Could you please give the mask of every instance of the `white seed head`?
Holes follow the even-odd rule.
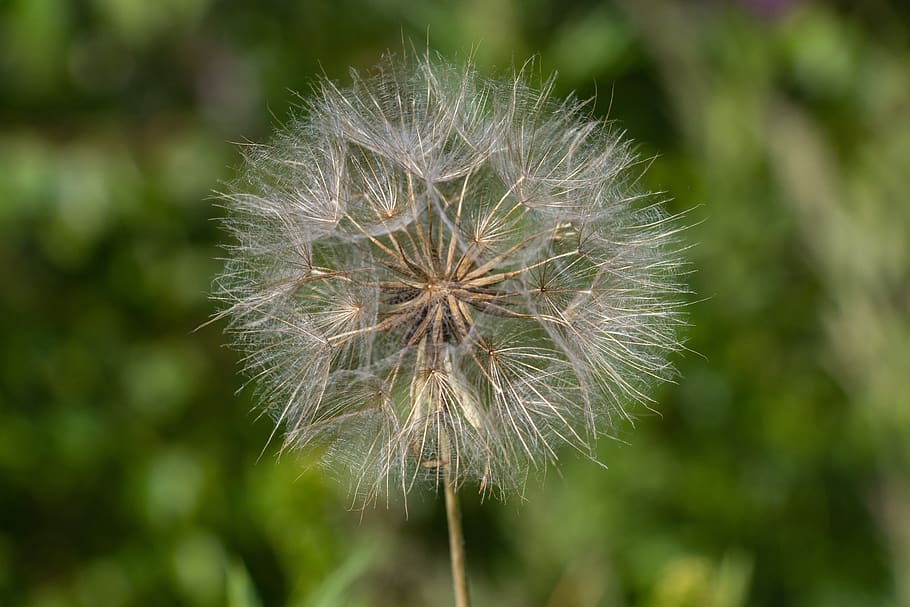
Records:
[[[457,68],[436,57],[387,58],[369,75],[352,74],[354,83],[345,89],[323,80],[301,115],[282,128],[269,145],[246,146],[246,168],[223,196],[230,213],[224,223],[236,240],[215,290],[262,404],[284,434],[284,448],[322,446],[322,460],[351,468],[357,492],[370,498],[396,488],[408,492],[420,480],[438,481],[445,466],[457,482],[476,481],[482,490],[519,488],[530,469],[546,467],[566,444],[592,456],[595,441],[630,402],[648,403],[647,385],[672,374],[667,355],[678,348],[680,256],[672,241],[679,223],[636,186],[640,161],[608,124],[588,118],[583,103],[551,99],[552,79],[535,89],[523,70],[502,81],[483,77],[470,66]]]

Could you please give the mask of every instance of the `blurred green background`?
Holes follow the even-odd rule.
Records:
[[[236,355],[223,347],[223,322],[192,332],[214,312],[207,295],[223,239],[211,193],[239,164],[236,142],[265,140],[322,72],[344,83],[350,65],[364,70],[407,38],[462,57],[474,47],[481,68],[502,73],[537,52],[543,71],[559,70],[559,94],[598,95],[594,112],[620,120],[644,156],[657,156],[647,177],[649,187],[673,194],[672,211],[690,210],[693,303],[680,380],[659,390],[659,416],[640,409],[635,427],[619,427],[600,447],[608,471],[567,454],[561,467],[504,504],[464,494],[470,580],[477,605],[565,607],[909,606],[910,597],[910,4],[900,0],[832,3],[773,0],[710,1],[470,0],[465,2],[148,0],[6,0],[0,11],[0,605],[39,607],[165,605],[252,607],[416,606],[452,604],[442,501],[430,493],[412,496],[407,520],[400,503],[352,512],[345,485],[292,456],[276,461],[274,446],[262,451],[271,428],[239,389]]]

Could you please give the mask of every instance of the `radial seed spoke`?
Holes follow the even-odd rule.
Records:
[[[444,337],[444,319],[446,306],[441,303],[437,303],[436,305],[433,323],[433,332],[432,336],[434,344],[441,345]]]
[[[485,275],[481,272],[482,266],[473,271],[469,276],[465,277],[465,282],[473,286],[486,286],[492,284],[496,284],[510,278],[559,259],[579,254],[578,249],[566,252],[511,271]]]
[[[455,253],[457,246],[458,232],[453,230],[450,237],[445,267],[445,276],[452,276],[454,273],[452,266],[454,262]],[[462,211],[469,181],[474,170],[468,172],[465,178],[459,195],[456,209],[455,224],[456,229],[460,229],[461,225]]]
[[[381,321],[375,325],[348,331],[328,337],[326,340],[330,345],[335,345],[336,341],[343,343],[359,335],[368,334],[391,329],[401,324],[407,320],[408,314],[396,314]]]
[[[427,267],[431,267],[431,259],[432,259],[430,239],[426,233],[423,224],[419,221],[420,213],[418,209],[413,184],[413,177],[409,171],[407,174],[407,189],[409,201],[414,214],[415,220],[413,223],[416,236],[420,246],[416,248],[423,255],[423,260]],[[428,209],[428,220],[432,218],[432,212]],[[405,234],[410,234],[406,230]]]
[[[417,325],[413,327],[412,332],[409,336],[407,342],[409,346],[415,345],[422,340],[427,333],[427,329],[432,321],[433,316],[431,314],[430,310],[425,310],[421,319]]]
[[[548,231],[540,231],[530,235],[522,240],[483,264],[472,269],[463,274],[456,276],[460,281],[467,281],[487,273],[494,268],[500,265],[515,253],[525,247],[530,243],[539,238],[547,234]]]

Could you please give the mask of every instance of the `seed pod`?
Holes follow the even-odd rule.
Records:
[[[371,498],[396,486],[407,493],[421,479],[437,483],[446,465],[456,480],[509,491],[522,485],[529,470],[555,462],[561,447],[568,445],[592,457],[594,442],[630,402],[648,403],[647,385],[672,374],[667,355],[680,347],[676,334],[683,289],[676,278],[682,262],[673,241],[680,222],[667,216],[652,196],[637,189],[640,162],[607,122],[590,120],[581,102],[552,100],[552,78],[536,89],[523,71],[501,80],[483,77],[470,65],[458,68],[436,57],[387,58],[369,75],[355,74],[347,89],[324,80],[300,116],[281,128],[270,144],[245,147],[246,165],[223,195],[229,214],[224,223],[236,240],[215,291],[263,407],[272,415],[288,449],[321,444],[325,461],[350,467],[357,491]]]

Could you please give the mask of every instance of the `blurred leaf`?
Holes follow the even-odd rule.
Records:
[[[262,604],[257,595],[252,581],[247,570],[242,561],[234,560],[228,565],[227,576],[227,588],[226,592],[227,600],[227,607],[262,607]]]
[[[308,597],[298,603],[299,607],[354,607],[361,604],[371,604],[358,601],[352,594],[352,589],[354,585],[375,560],[379,550],[378,544],[359,544],[351,551],[349,555],[324,581],[311,591]]]

